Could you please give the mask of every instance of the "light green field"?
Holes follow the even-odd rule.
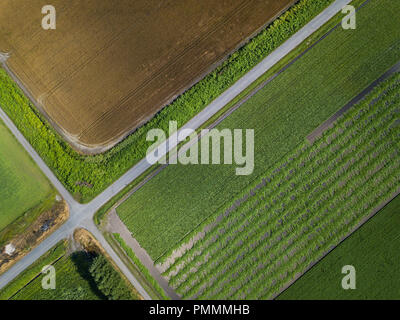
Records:
[[[170,165],[132,196],[117,209],[118,214],[139,242],[148,252],[153,259],[157,259],[165,253],[178,245],[181,239],[208,217],[230,201],[253,181],[303,141],[307,135],[364,89],[393,65],[400,60],[400,20],[395,18],[393,12],[400,12],[400,1],[372,0],[357,13],[357,30],[345,30],[338,28],[324,39],[221,123],[217,128],[244,129],[255,129],[255,169],[251,176],[236,176],[234,165]]]
[[[398,255],[400,244],[400,196],[397,196],[375,216],[328,255],[301,278],[279,296],[279,299],[396,299],[400,299],[400,261]],[[344,276],[341,272],[344,265],[353,265],[356,270],[356,290],[342,290],[341,281]]]
[[[47,179],[0,119],[0,231],[19,217],[38,206],[49,197],[53,190]]]

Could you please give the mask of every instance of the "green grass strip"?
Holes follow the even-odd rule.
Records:
[[[146,267],[143,265],[134,252],[125,242],[120,235],[121,234],[114,233],[113,236],[118,243],[125,252],[137,267],[142,274],[145,278],[152,286],[163,299],[168,300],[170,299],[166,294],[165,292],[158,283],[152,276]]]

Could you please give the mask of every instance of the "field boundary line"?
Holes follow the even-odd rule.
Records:
[[[288,289],[298,280],[302,277],[308,272],[316,265],[320,262],[329,254],[339,246],[347,239],[351,236],[358,230],[367,222],[371,219],[377,214],[392,201],[398,196],[400,195],[400,186],[397,191],[393,193],[389,199],[384,201],[374,209],[373,209],[371,213],[362,219],[357,226],[354,227],[352,231],[350,231],[347,235],[343,237],[337,245],[327,251],[322,257],[311,264],[303,273],[296,276],[294,280],[293,280],[283,287],[281,291],[275,295],[274,295],[268,300],[274,300],[279,297],[282,293]]]

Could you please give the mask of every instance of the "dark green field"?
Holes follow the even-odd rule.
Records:
[[[302,277],[278,297],[278,299],[400,299],[400,261],[398,253],[400,246],[400,196],[399,195],[364,225],[347,239]],[[356,290],[342,290],[341,281],[344,276],[340,271],[344,265],[353,265],[356,270]]]
[[[306,136],[392,66],[400,59],[400,20],[394,18],[393,13],[400,11],[400,2],[387,0],[380,1],[371,0],[357,13],[357,30],[345,30],[338,28],[261,90],[221,123],[217,128],[244,129],[255,129],[255,170],[251,176],[236,176],[234,165],[170,165],[137,192],[116,210],[136,238],[153,259],[157,259],[170,249],[177,246],[184,236],[217,210],[229,202],[259,176],[303,141]]]

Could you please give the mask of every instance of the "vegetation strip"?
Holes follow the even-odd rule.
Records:
[[[128,256],[146,279],[163,299],[168,300],[170,299],[166,294],[165,292],[158,283],[152,276],[147,268],[141,263],[139,259],[135,254],[133,250],[127,245],[119,234],[113,234],[114,238],[121,247],[122,249]]]

